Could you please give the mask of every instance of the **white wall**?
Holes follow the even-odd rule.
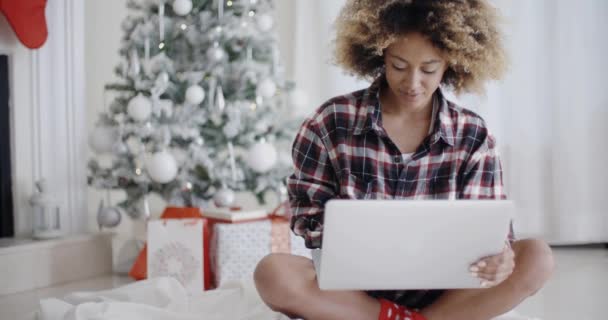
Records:
[[[121,23],[128,13],[125,0],[105,0],[103,1],[85,1],[85,41],[86,98],[88,112],[87,127],[91,130],[97,120],[99,112],[104,110],[103,88],[105,84],[113,82],[117,79],[113,72],[114,67],[120,63],[119,48],[122,35]],[[282,60],[285,66],[287,77],[293,78],[294,32],[295,1],[275,0],[275,28],[278,33]],[[97,230],[95,215],[100,200],[105,197],[105,193],[89,187],[88,191],[89,215],[89,230]],[[132,224],[130,220],[123,217],[122,223],[117,227],[119,232],[134,230],[137,235],[141,236],[141,225]],[[165,205],[159,197],[152,196],[150,202],[152,214],[159,215]],[[241,194],[238,199],[247,205],[251,205],[256,201],[250,196]],[[115,203],[123,196],[121,192],[111,192],[111,201]],[[105,162],[110,159],[100,159]],[[90,152],[89,156],[96,156]]]

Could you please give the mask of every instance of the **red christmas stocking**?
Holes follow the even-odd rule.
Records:
[[[42,46],[46,40],[48,35],[45,14],[45,8],[47,0],[0,0],[0,11],[7,17],[8,21],[19,39],[25,46],[32,49],[36,49]]]

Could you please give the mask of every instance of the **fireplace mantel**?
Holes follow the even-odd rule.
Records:
[[[43,178],[47,179],[53,196],[59,201],[63,221],[67,222],[61,228],[68,234],[76,234],[85,232],[87,223],[86,184],[86,109],[84,95],[84,2],[79,0],[57,0],[47,2],[46,13],[49,36],[43,47],[37,50],[29,50],[19,42],[4,16],[0,15],[0,53],[9,56],[10,105],[12,137],[11,149],[13,169],[13,188],[15,233],[15,237],[29,237],[32,232],[32,218],[28,200],[34,189],[34,181]]]

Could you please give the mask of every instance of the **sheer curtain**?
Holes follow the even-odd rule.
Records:
[[[467,95],[457,98],[467,107],[481,113],[496,136],[501,147],[506,187],[510,196],[517,204],[516,228],[520,237],[541,236],[553,244],[566,244],[608,242],[608,141],[608,85],[605,79],[608,74],[608,38],[605,33],[608,28],[608,0],[544,0],[528,1],[494,0],[494,4],[501,10],[505,18],[506,43],[511,59],[511,67],[504,81],[490,84],[486,95],[482,97]],[[366,83],[344,75],[335,67],[330,65],[331,51],[332,23],[344,1],[295,1],[296,17],[295,25],[294,76],[299,86],[310,95],[310,111],[331,96],[365,87]]]
[[[486,99],[477,98],[477,109],[496,130],[503,152],[507,190],[518,205],[517,227],[522,236],[530,235],[541,236],[554,244],[568,244],[598,242],[608,242],[608,173],[605,168],[608,158],[608,144],[605,139],[608,134],[608,92],[605,78],[608,71],[608,41],[604,31],[608,29],[608,2],[601,0],[585,0],[579,1],[555,0],[519,1],[502,0],[494,1],[505,17],[506,43],[513,63],[508,74],[502,83],[493,84]]]

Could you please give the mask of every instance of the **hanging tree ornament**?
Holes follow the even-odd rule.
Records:
[[[217,0],[218,8],[218,20],[221,22],[223,20],[224,10],[224,0]]]
[[[159,29],[159,34],[160,40],[159,45],[159,49],[163,50],[165,46],[164,39],[165,28],[164,27],[164,13],[165,5],[164,1],[159,1],[158,9]]]
[[[209,48],[206,53],[208,59],[215,63],[218,63],[222,61],[226,56],[226,54],[224,50],[220,47],[219,42],[215,42],[212,47]]]
[[[191,11],[192,10],[193,4],[191,0],[175,0],[172,6],[173,10],[176,14],[180,16],[184,16],[188,15]]]
[[[204,101],[205,95],[204,89],[199,85],[195,84],[188,87],[185,94],[186,102],[193,105],[198,105]]]
[[[215,77],[211,77],[208,82],[208,90],[209,96],[207,99],[207,107],[209,110],[213,110],[215,101],[215,95],[217,87],[217,80]]]
[[[144,41],[144,61],[143,66],[144,64],[144,71],[145,73],[149,78],[150,74],[150,38],[148,37],[146,37]]]
[[[174,157],[167,151],[163,150],[152,155],[148,157],[145,162],[145,168],[148,174],[153,181],[164,184],[170,182],[175,179],[178,169],[177,163]]]
[[[141,65],[139,57],[136,49],[134,48],[130,50],[129,55],[129,65],[128,74],[132,79],[136,79],[139,75],[141,69]]]
[[[216,207],[222,208],[224,207],[228,207],[234,204],[235,200],[235,195],[234,191],[228,188],[227,188],[224,184],[221,189],[216,192],[213,197],[213,201]]]
[[[111,228],[115,227],[120,224],[121,220],[121,214],[118,208],[114,206],[110,206],[110,203],[108,203],[108,206],[104,206],[104,202],[103,198],[100,202],[97,213],[97,221],[100,231],[103,227],[107,228]],[[109,192],[110,191],[106,190],[107,196],[109,199]]]
[[[225,99],[223,92],[222,86],[221,85],[217,87],[216,100],[217,98],[217,107],[220,113],[221,113],[224,111],[225,107],[226,104]]]
[[[142,93],[139,93],[129,101],[127,108],[127,112],[130,117],[134,120],[140,122],[146,121],[149,117],[151,113],[152,109],[152,103],[149,98],[145,97]]]
[[[153,86],[150,91],[152,98],[156,100],[157,99],[168,89],[170,83],[170,79],[168,73],[165,71],[161,71],[158,75]]]
[[[225,99],[221,85],[218,85],[216,89],[215,98],[215,103],[213,111],[210,116],[210,120],[216,125],[220,125],[222,122],[222,115],[224,111],[225,107]]]
[[[258,84],[258,86],[256,90],[257,95],[262,97],[265,98],[270,98],[274,96],[276,92],[277,88],[275,82],[268,78],[263,80]]]
[[[246,160],[248,165],[255,171],[259,173],[264,173],[268,171],[274,167],[278,159],[278,155],[275,147],[271,144],[265,141],[261,141],[254,144],[248,151]]]
[[[91,133],[89,137],[89,144],[96,154],[103,154],[112,152],[115,145],[119,138],[118,133],[115,128],[108,126],[96,126]]]
[[[274,20],[271,15],[267,14],[262,14],[257,16],[257,25],[260,31],[265,32],[267,32],[271,30],[274,24]]]

